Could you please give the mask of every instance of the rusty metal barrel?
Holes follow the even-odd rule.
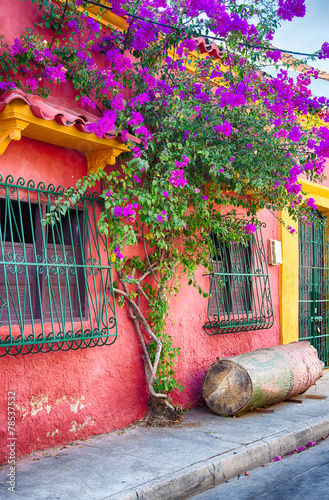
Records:
[[[203,385],[203,396],[208,407],[216,414],[226,416],[238,415],[246,411],[274,404],[297,395],[303,393],[321,377],[324,369],[324,363],[319,360],[317,350],[307,341],[301,341],[283,345],[257,350],[236,356],[218,360],[207,371]]]

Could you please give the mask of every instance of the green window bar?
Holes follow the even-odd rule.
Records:
[[[102,201],[98,193],[87,192],[64,216],[60,216],[54,225],[42,224],[45,215],[55,201],[65,193],[65,189],[61,186],[57,188],[51,183],[48,187],[42,182],[36,185],[32,180],[26,182],[21,176],[16,183],[11,175],[4,180],[0,174],[0,356],[85,348],[112,344],[117,338],[117,326],[108,245],[105,237],[99,233],[97,222],[102,209]]]
[[[261,228],[266,226],[260,222],[255,232],[247,243],[232,244],[225,242],[212,232],[210,236],[213,243],[213,253],[211,257],[212,272],[210,276],[210,297],[208,305],[208,322],[203,326],[208,335],[223,334],[227,333],[258,330],[270,328],[274,322],[273,309],[266,258]]]
[[[317,211],[318,220],[311,226],[300,224],[298,233],[299,241],[299,340],[308,340],[317,350],[320,359],[328,366],[329,364],[329,290],[329,239],[328,220]]]

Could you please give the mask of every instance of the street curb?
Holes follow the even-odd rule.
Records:
[[[242,445],[231,451],[212,457],[207,460],[196,463],[155,480],[142,484],[136,488],[127,490],[117,494],[108,496],[103,500],[183,500],[212,488],[224,482],[270,461],[278,455],[282,456],[301,446],[305,445],[310,441],[317,441],[323,436],[327,436],[329,432],[329,418],[318,417],[295,427],[291,430],[277,433],[246,445]]]

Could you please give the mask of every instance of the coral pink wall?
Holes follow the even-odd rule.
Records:
[[[182,393],[176,391],[173,398],[174,403],[184,407],[191,403],[194,405],[202,403],[202,384],[205,373],[211,364],[216,361],[216,357],[222,358],[239,354],[261,348],[278,345],[280,344],[280,315],[279,292],[279,266],[268,266],[272,297],[275,324],[270,329],[250,332],[243,332],[208,336],[202,327],[206,321],[208,301],[200,296],[197,290],[192,287],[188,287],[186,278],[182,280],[182,288],[176,300],[172,301],[168,321],[167,332],[173,335],[175,346],[182,346],[177,367],[177,376],[185,389]],[[259,219],[267,224],[263,232],[264,245],[267,255],[268,239],[278,239],[278,225],[276,220],[269,211],[263,210],[259,215]],[[205,289],[209,291],[209,278],[201,275],[205,272],[201,268],[198,272],[198,281]]]
[[[13,390],[17,393],[16,404],[17,456],[105,432],[128,425],[146,414],[148,397],[141,356],[141,348],[126,311],[117,308],[118,338],[114,345],[74,351],[0,357],[0,419],[2,436],[6,436],[7,394]],[[173,336],[175,346],[182,348],[177,367],[177,375],[185,389],[182,393],[174,394],[174,403],[184,407],[190,404],[197,405],[200,401],[203,376],[210,365],[219,357],[229,356],[263,347],[279,344],[280,333],[279,306],[279,267],[270,267],[269,271],[276,324],[269,330],[222,335],[209,337],[202,328],[206,320],[207,300],[202,297],[182,279],[182,288],[178,296],[172,300],[166,331]],[[0,173],[5,177],[10,173],[16,180],[20,175],[29,180],[72,186],[87,170],[85,158],[77,152],[23,138],[18,142],[12,142],[0,159]],[[33,24],[38,11],[30,1],[13,0],[5,3],[0,29],[9,35],[9,41],[22,34],[24,28]],[[74,110],[78,104],[74,102],[74,91],[70,83],[61,88],[54,86],[50,101]],[[266,249],[268,238],[278,239],[277,221],[265,210],[260,216],[268,225],[263,235]],[[6,461],[6,439],[0,439],[0,461]],[[208,278],[202,276],[203,270],[199,269],[198,279],[205,287],[209,287]]]
[[[7,392],[13,390],[17,393],[16,426],[18,439],[16,448],[17,456],[112,430],[123,427],[144,416],[147,408],[147,391],[141,357],[141,349],[134,330],[124,310],[117,308],[118,324],[118,340],[112,345],[81,350],[0,358],[0,375],[2,382],[0,392],[0,417],[7,415]],[[189,404],[195,405],[200,403],[203,377],[209,366],[219,357],[229,356],[263,347],[279,344],[279,284],[278,267],[269,267],[275,318],[275,325],[269,330],[212,336],[208,336],[202,328],[206,320],[207,299],[202,298],[196,290],[187,286],[186,279],[182,278],[182,288],[178,296],[172,299],[168,321],[167,332],[173,336],[174,345],[182,347],[177,368],[177,375],[185,389],[182,393],[174,394],[174,403],[185,407]],[[78,178],[86,174],[86,160],[79,153],[23,138],[20,142],[12,142],[0,159],[0,172],[4,177],[11,173],[16,180],[19,176],[47,183],[74,185]],[[264,235],[264,244],[267,249],[267,238],[277,238],[277,221],[269,212],[263,211],[259,216],[267,225]],[[209,285],[208,278],[202,276],[203,270],[198,271],[199,282],[207,289]],[[6,461],[6,447],[4,438],[0,450],[0,459]],[[2,430],[6,436],[6,427]]]
[[[0,376],[1,380],[0,397],[1,434],[6,435],[7,395],[13,389],[16,393],[16,404],[17,456],[58,444],[123,427],[143,416],[146,410],[147,398],[140,345],[125,312],[118,308],[119,337],[114,345],[97,348],[65,352],[0,357]],[[5,177],[10,173],[16,180],[20,176],[29,179],[68,186],[73,185],[79,178],[87,173],[86,159],[77,152],[23,138],[19,143],[12,142],[0,159],[0,173]],[[6,459],[6,439],[1,439],[0,448],[0,461]]]

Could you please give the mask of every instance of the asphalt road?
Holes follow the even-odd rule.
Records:
[[[281,461],[272,462],[266,466],[249,471],[247,476],[242,475],[203,493],[193,496],[193,500],[250,500],[254,499],[269,500],[286,500],[291,499],[306,500],[329,500],[329,437],[316,445],[300,453],[284,457]]]

